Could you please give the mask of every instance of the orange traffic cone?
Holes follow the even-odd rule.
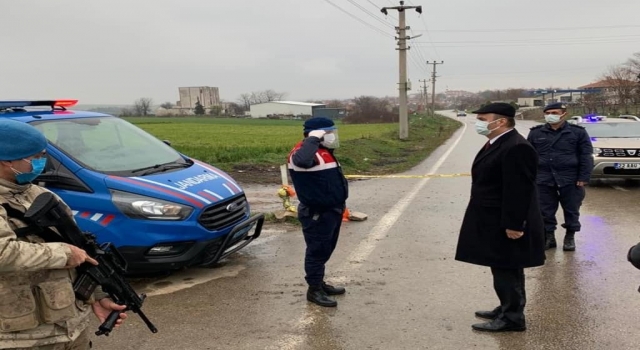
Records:
[[[346,207],[343,213],[342,220],[344,222],[345,222],[349,221],[350,213],[349,209],[347,208]]]

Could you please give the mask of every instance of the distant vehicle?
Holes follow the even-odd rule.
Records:
[[[458,117],[466,116],[467,114],[463,111],[458,111],[457,114]]]
[[[611,118],[603,120],[598,120],[597,116],[592,119],[587,119],[578,123],[586,129],[591,139],[593,147],[594,167],[591,175],[593,179],[606,178],[617,178],[640,179],[640,121],[629,118]]]

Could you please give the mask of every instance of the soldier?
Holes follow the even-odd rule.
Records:
[[[288,158],[288,166],[294,186],[300,201],[298,212],[298,217],[301,223],[306,246],[305,263],[306,281],[308,285],[307,300],[321,306],[330,307],[337,307],[337,302],[327,296],[345,294],[345,288],[332,286],[324,283],[325,265],[330,258],[336,246],[348,195],[348,185],[338,162],[333,154],[333,150],[338,147],[337,131],[333,121],[327,118],[317,117],[307,120],[304,124],[304,140],[295,145]]]
[[[585,195],[584,185],[588,184],[593,167],[593,148],[587,131],[581,126],[566,122],[566,106],[561,103],[553,103],[544,108],[546,124],[532,127],[527,139],[535,148],[539,156],[539,167],[537,181],[540,199],[540,204],[545,226],[545,249],[556,248],[555,232],[557,223],[556,214],[560,203],[562,207],[565,223],[561,225],[566,229],[563,247],[563,251],[575,251],[575,245],[574,234],[580,231],[579,210]]]
[[[116,304],[102,293],[96,292],[94,298],[87,303],[75,299],[72,284],[76,276],[75,268],[85,262],[97,264],[83,249],[64,243],[46,242],[30,229],[23,216],[38,195],[49,190],[30,183],[44,170],[47,141],[43,134],[29,124],[0,117],[0,349],[83,350],[89,349],[91,345],[87,328],[91,309],[102,323],[112,310],[124,310],[125,306]],[[127,314],[121,313],[117,325],[121,324]]]

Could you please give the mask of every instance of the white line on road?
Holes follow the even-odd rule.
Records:
[[[384,237],[398,220],[406,208],[414,199],[418,193],[426,184],[431,178],[427,177],[420,180],[412,189],[409,193],[400,199],[378,222],[367,237],[358,246],[349,256],[341,271],[349,271],[353,272],[359,268],[361,262],[365,261],[374,250],[376,246]],[[304,341],[305,336],[298,334],[294,336],[288,335],[281,339],[273,346],[268,349],[295,349]],[[428,174],[434,174],[443,164],[464,136],[467,128],[467,124],[463,124],[463,129],[459,136],[449,148],[436,162],[431,168]],[[295,324],[294,329],[298,332],[302,332],[305,326],[316,321],[314,319],[315,314],[304,314]],[[337,279],[331,279],[337,282],[343,282],[347,279],[344,276]]]
[[[621,191],[628,192],[629,190],[619,186],[610,186],[614,189]]]

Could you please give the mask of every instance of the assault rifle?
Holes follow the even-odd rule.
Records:
[[[153,334],[159,332],[146,316],[141,309],[143,303],[146,298],[145,294],[138,295],[129,283],[125,280],[124,275],[127,269],[127,263],[125,259],[111,243],[98,244],[94,235],[82,232],[73,219],[67,212],[55,195],[49,192],[45,192],[36,197],[33,203],[23,216],[27,221],[45,230],[49,227],[55,227],[65,241],[86,251],[88,255],[97,261],[97,265],[86,262],[77,267],[78,277],[73,283],[73,287],[76,297],[84,301],[89,300],[96,288],[101,285],[103,291],[109,295],[112,300],[118,304],[127,306],[123,311],[112,311],[105,321],[99,327],[95,334],[108,336],[113,329],[118,319],[120,313],[129,310],[139,315]]]

